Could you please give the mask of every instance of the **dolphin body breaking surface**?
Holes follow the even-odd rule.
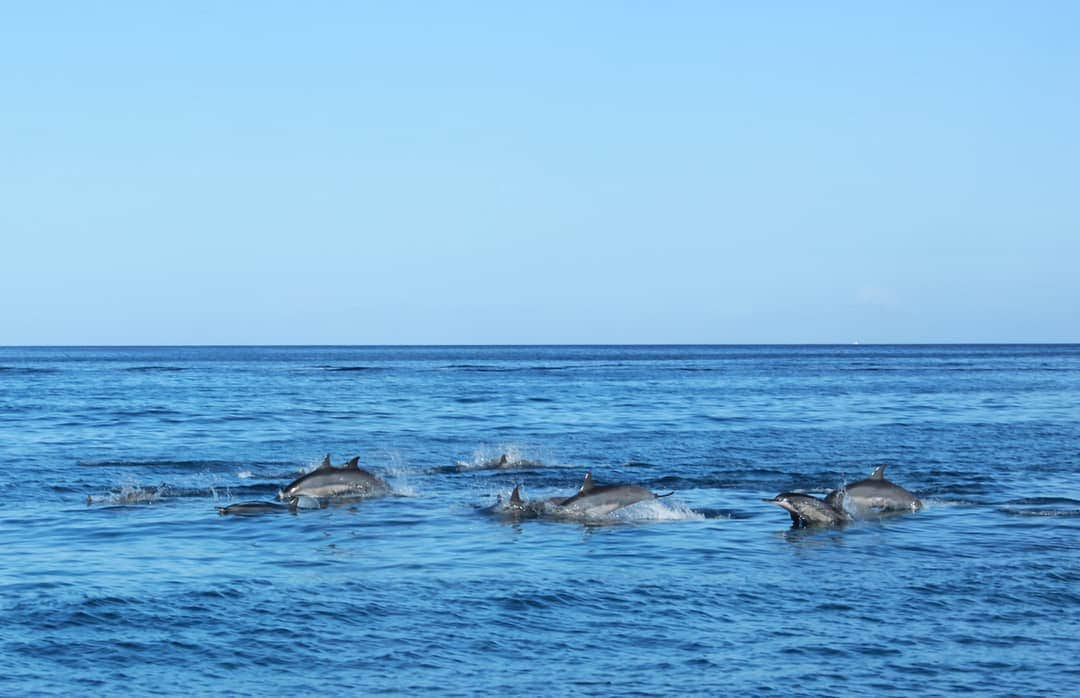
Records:
[[[595,517],[603,516],[616,510],[643,501],[670,496],[674,492],[661,495],[639,485],[618,484],[606,485],[595,485],[591,473],[587,473],[577,494],[554,504],[554,513],[562,516]]]
[[[298,478],[283,489],[279,494],[280,499],[287,500],[293,497],[331,498],[338,497],[365,498],[382,496],[390,493],[390,487],[383,479],[358,466],[359,458],[353,458],[341,467],[334,467],[330,462],[330,455],[327,454],[318,468]]]
[[[806,494],[788,492],[784,492],[771,499],[766,499],[762,501],[776,504],[786,510],[791,516],[793,528],[823,526],[838,526],[852,521],[852,517],[844,511],[835,507],[823,500]]]
[[[922,503],[914,494],[902,487],[884,478],[885,464],[876,468],[868,478],[848,484],[832,492],[825,498],[825,502],[836,510],[852,514],[858,517],[870,517],[888,514],[919,511],[922,507]]]
[[[655,494],[643,486],[626,484],[594,485],[591,473],[587,473],[579,491],[570,497],[558,497],[526,501],[521,497],[519,485],[515,487],[509,499],[505,501],[500,497],[494,505],[481,509],[485,513],[495,515],[507,520],[516,521],[545,517],[567,519],[587,519],[598,518],[624,507],[640,502],[669,496],[675,493]]]
[[[520,486],[515,486],[509,499],[504,501],[500,495],[496,503],[481,510],[484,513],[495,515],[510,521],[539,518],[543,514],[548,503],[554,501],[561,501],[561,499],[549,500],[537,500],[525,501],[520,494]]]

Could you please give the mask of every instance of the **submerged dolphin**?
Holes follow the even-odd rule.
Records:
[[[784,492],[771,499],[764,499],[763,501],[776,504],[790,513],[793,528],[816,526],[832,526],[841,525],[852,520],[847,513],[818,498],[800,493]]]
[[[338,469],[331,465],[328,453],[318,468],[293,481],[279,493],[279,498],[283,500],[298,496],[303,496],[320,498],[345,497],[363,498],[381,496],[389,493],[390,487],[385,481],[364,469],[360,468],[358,464],[359,458],[354,458]]]
[[[254,501],[237,503],[217,508],[219,515],[232,515],[241,516],[258,515],[272,513],[295,512],[297,505],[298,497],[292,497],[288,504],[279,504],[274,502]]]
[[[825,498],[825,502],[839,511],[848,511],[859,516],[878,515],[889,513],[912,512],[922,509],[922,503],[914,494],[902,487],[884,479],[885,464],[876,468],[868,478],[848,484],[832,492]]]
[[[481,469],[502,469],[538,467],[540,463],[503,452],[497,459],[491,459],[484,462],[478,467]]]
[[[96,503],[107,502],[118,505],[127,505],[150,504],[156,502],[166,490],[166,486],[163,482],[158,488],[139,487],[130,489],[126,487],[116,493],[101,497],[87,496],[86,502],[88,506]]]
[[[625,484],[595,485],[591,473],[586,473],[583,483],[575,495],[556,503],[556,510],[558,514],[592,517],[602,516],[621,508],[643,501],[669,496],[675,493],[656,494],[642,486]]]

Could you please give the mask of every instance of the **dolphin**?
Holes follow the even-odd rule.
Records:
[[[595,485],[591,473],[586,473],[583,483],[575,495],[556,503],[556,512],[563,515],[567,514],[588,517],[598,517],[641,501],[670,496],[675,493],[656,494],[642,486],[625,484]]]
[[[849,522],[853,519],[844,511],[836,508],[825,501],[809,495],[790,492],[784,492],[771,499],[764,499],[763,501],[775,504],[787,510],[791,517],[793,528],[816,526],[836,526]]]
[[[354,458],[338,469],[331,465],[328,453],[318,468],[302,476],[285,487],[279,494],[279,499],[285,500],[297,496],[304,496],[320,498],[341,497],[364,498],[381,496],[389,493],[390,487],[386,482],[358,465],[359,458]]]
[[[287,504],[279,504],[274,502],[254,501],[237,503],[217,508],[219,515],[234,515],[239,516],[258,515],[272,513],[295,512],[297,507],[297,497],[292,497]]]
[[[914,494],[902,487],[884,479],[885,464],[876,468],[868,478],[847,484],[830,493],[824,501],[837,510],[850,512],[861,517],[893,513],[919,511],[923,506],[921,502]]]
[[[504,452],[496,459],[491,459],[486,461],[479,467],[482,469],[497,469],[528,468],[536,467],[542,464],[537,462],[511,455]]]
[[[524,501],[520,493],[520,486],[515,486],[507,502],[500,496],[494,505],[481,509],[485,513],[495,515],[511,521],[536,518],[544,512],[544,500]]]

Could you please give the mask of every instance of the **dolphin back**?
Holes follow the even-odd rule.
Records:
[[[387,494],[390,490],[389,485],[382,479],[358,465],[359,458],[352,459],[339,469],[330,465],[329,454],[316,469],[298,478],[284,488],[281,493],[282,498],[298,496],[323,497],[371,497]]]
[[[829,505],[841,511],[849,511],[861,517],[877,515],[917,511],[922,508],[922,502],[910,491],[884,478],[885,464],[876,468],[869,477],[846,485],[830,493],[825,500]]]

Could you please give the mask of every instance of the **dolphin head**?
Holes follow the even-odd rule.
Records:
[[[844,512],[839,511],[825,501],[809,495],[791,492],[783,492],[771,499],[765,499],[764,501],[776,504],[787,511],[790,515],[793,525],[797,527],[816,525],[838,525],[851,520]]]
[[[784,492],[777,495],[773,498],[766,498],[761,501],[775,504],[788,511],[791,513],[798,515],[798,511],[792,501],[793,493]]]

